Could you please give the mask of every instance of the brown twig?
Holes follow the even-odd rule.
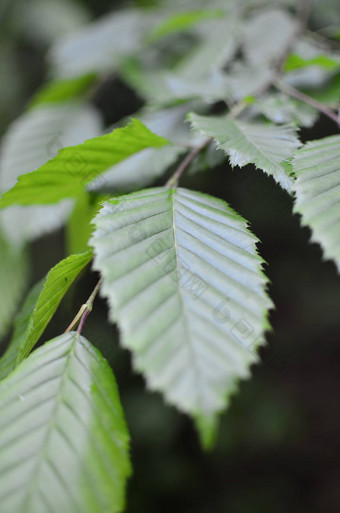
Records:
[[[327,116],[339,126],[339,119],[338,115],[322,103],[306,94],[285,83],[282,79],[276,79],[274,85],[283,92],[313,107]]]
[[[191,150],[180,164],[174,173],[170,178],[166,184],[166,186],[170,187],[174,187],[177,185],[180,178],[183,173],[189,166],[192,162],[199,154],[212,140],[212,138],[205,138],[201,144]]]

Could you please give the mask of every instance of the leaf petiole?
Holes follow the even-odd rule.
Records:
[[[81,333],[87,317],[91,312],[93,307],[93,303],[99,291],[102,282],[101,278],[96,285],[90,296],[86,302],[81,307],[77,314],[68,327],[65,331],[65,333],[70,332],[79,322],[78,331],[79,335]]]

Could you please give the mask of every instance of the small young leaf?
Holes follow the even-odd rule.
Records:
[[[296,129],[292,126],[276,126],[264,123],[251,123],[232,120],[227,117],[200,116],[195,114],[190,114],[189,118],[194,128],[204,135],[215,139],[218,148],[223,149],[229,157],[232,166],[236,165],[241,167],[251,163],[271,176],[287,191],[291,193],[293,180],[289,173],[289,161],[300,144],[296,136]]]
[[[96,79],[96,74],[87,74],[76,78],[52,81],[41,87],[33,97],[29,104],[29,108],[33,108],[39,105],[46,104],[66,102],[82,96],[86,92]]]
[[[123,128],[117,128],[111,133],[88,140],[81,145],[68,147],[60,150],[55,158],[48,162],[32,173],[20,176],[17,184],[0,199],[0,209],[15,204],[25,205],[55,203],[65,198],[76,197],[82,192],[84,187],[109,168],[119,162],[147,147],[159,147],[169,144],[165,139],[154,134],[139,121],[134,118],[129,125]]]
[[[295,203],[294,211],[302,215],[302,224],[309,226],[312,231],[312,240],[322,246],[326,258],[334,260],[340,273],[340,232],[339,228],[340,208],[340,136],[336,135],[315,141],[310,141],[297,152],[293,162],[293,169],[296,175],[296,179],[294,183]]]
[[[325,55],[321,55],[307,59],[300,56],[296,54],[292,53],[287,58],[285,62],[284,69],[287,72],[296,69],[300,69],[305,67],[314,66],[318,66],[327,70],[336,70],[340,68],[340,62],[339,58],[335,59],[329,56]]]
[[[72,284],[75,279],[84,268],[92,260],[92,252],[90,251],[80,254],[72,255],[60,262],[50,270],[45,279],[42,290],[32,311],[25,333],[21,338],[21,341],[17,348],[16,366],[26,357],[36,344],[58,307],[62,299]],[[15,345],[15,337],[13,337],[11,344]]]
[[[211,19],[215,19],[220,17],[224,14],[222,10],[204,9],[206,10],[199,10],[177,13],[169,17],[169,16],[159,25],[152,29],[148,37],[148,42],[153,42],[162,37],[189,29],[203,21]]]
[[[162,391],[169,402],[196,418],[206,445],[211,439],[216,415],[226,407],[239,379],[248,377],[250,365],[257,360],[256,349],[263,341],[264,331],[268,328],[267,313],[272,304],[265,291],[267,280],[261,271],[262,261],[256,250],[256,238],[247,227],[247,223],[224,202],[213,197],[183,189],[173,189],[164,187],[145,190],[107,201],[93,222],[96,227],[92,240],[95,251],[94,268],[102,273],[103,281],[102,292],[108,298],[111,310],[110,317],[120,327],[123,345],[133,351],[135,368],[144,373],[150,389]]]
[[[128,450],[129,438],[114,376],[108,364],[101,355],[87,340],[76,333],[70,332],[52,340],[36,351],[0,384],[0,495],[1,513],[75,512],[90,513],[106,512],[119,513],[124,509],[125,483],[130,471]]]

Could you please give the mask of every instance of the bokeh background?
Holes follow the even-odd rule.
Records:
[[[310,243],[309,229],[301,228],[298,216],[292,214],[292,200],[273,181],[251,167],[233,171],[224,164],[214,170],[182,178],[183,185],[223,198],[251,222],[252,230],[262,241],[260,251],[267,263],[266,271],[271,280],[270,293],[276,306],[271,315],[273,330],[268,336],[268,345],[261,350],[262,363],[254,368],[252,380],[242,383],[227,413],[223,415],[216,447],[211,453],[203,453],[190,420],[165,404],[159,395],[147,393],[143,379],[132,372],[130,354],[119,347],[119,337],[115,328],[107,323],[106,303],[99,299],[84,329],[84,335],[102,350],[114,369],[132,438],[132,455],[134,474],[129,483],[127,513],[166,513],[176,511],[188,513],[285,513],[289,511],[339,513],[340,504],[340,278],[333,263],[324,261],[319,246]],[[45,53],[52,39],[72,23],[79,25],[127,2],[100,0],[84,0],[74,4],[73,16],[65,15],[60,0],[42,0],[38,17],[29,0],[0,0],[0,136],[4,133],[9,123],[22,112],[29,98],[46,78]],[[119,78],[108,82],[94,100],[103,111],[108,125],[134,112],[142,102]],[[88,273],[81,277],[66,297],[44,336],[44,340],[61,334],[96,284],[97,277]],[[32,249],[32,283],[38,280],[65,255],[64,233],[59,231],[34,243]],[[322,117],[314,128],[301,133],[302,139],[318,138],[337,133],[336,126]]]

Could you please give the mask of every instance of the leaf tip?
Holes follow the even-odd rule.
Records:
[[[194,420],[196,428],[197,429],[201,445],[204,451],[208,452],[213,450],[215,446],[218,433],[219,421],[217,415],[207,416],[200,414],[195,416]]]

